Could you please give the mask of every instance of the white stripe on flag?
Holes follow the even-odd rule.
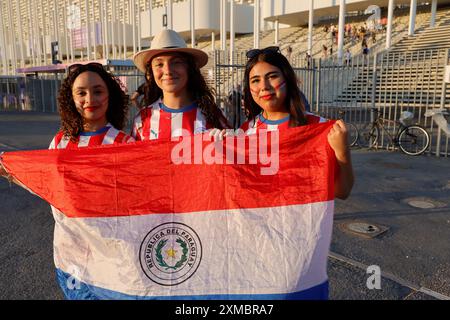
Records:
[[[273,294],[297,292],[319,285],[327,280],[327,256],[331,240],[334,206],[334,200],[309,204],[267,208],[224,210],[218,211],[175,214],[158,214],[105,218],[69,218],[54,210],[56,224],[55,237],[55,259],[56,267],[68,273],[76,270],[80,281],[88,284],[126,294],[144,296],[168,296],[230,294]],[[144,273],[140,258],[141,245],[155,227],[168,222],[178,222],[188,226],[197,233],[201,247],[201,260],[197,270],[186,281],[174,286],[160,285],[154,282]],[[165,251],[160,248],[159,251],[162,255]]]

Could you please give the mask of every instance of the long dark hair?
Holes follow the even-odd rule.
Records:
[[[201,111],[205,117],[206,121],[215,128],[223,129],[231,127],[217,105],[214,98],[214,90],[208,86],[193,57],[188,54],[178,52],[177,54],[181,56],[186,61],[188,73],[188,78],[187,89],[190,94],[192,99],[196,102]],[[161,88],[159,88],[155,81],[151,66],[151,60],[146,63],[146,72],[145,74],[146,82],[144,86],[144,97],[143,102],[147,107],[163,96],[163,92]]]
[[[265,52],[262,48],[261,53],[257,54],[248,60],[245,68],[244,79],[244,84],[243,88],[244,92],[244,106],[248,120],[252,120],[264,110],[253,100],[250,90],[249,75],[253,67],[259,62],[265,62],[274,66],[280,69],[286,81],[286,94],[285,106],[290,115],[290,121],[289,126],[294,127],[306,124],[306,119],[304,114],[305,110],[305,106],[300,94],[300,90],[298,86],[298,80],[292,67],[286,57],[279,52],[269,51]]]
[[[108,122],[117,129],[121,130],[125,127],[128,109],[128,98],[123,89],[123,86],[120,80],[97,64],[86,64],[72,69],[62,83],[61,87],[58,94],[58,107],[61,119],[61,129],[66,137],[70,138],[70,140],[75,141],[83,130],[84,121],[81,115],[77,110],[73,99],[72,88],[76,78],[83,72],[90,71],[98,74],[105,83],[109,93],[108,104],[108,108],[106,112],[106,117]]]

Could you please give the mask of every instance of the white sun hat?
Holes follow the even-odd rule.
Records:
[[[145,73],[146,68],[146,64],[154,57],[162,53],[180,52],[189,54],[193,56],[199,68],[203,67],[208,61],[208,55],[203,51],[198,49],[192,48],[188,48],[185,41],[183,39],[178,33],[170,29],[166,29],[157,34],[154,38],[151,43],[151,48],[137,52],[133,57],[134,63],[139,70]]]

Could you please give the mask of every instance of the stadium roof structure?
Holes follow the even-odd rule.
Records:
[[[133,60],[124,60],[102,59],[98,59],[100,60],[78,61],[73,63],[59,64],[51,65],[37,66],[22,68],[17,68],[16,71],[19,75],[21,73],[25,74],[48,73],[64,73],[69,66],[73,64],[80,64],[78,63],[84,64],[93,63],[93,62],[102,64],[103,66],[114,67],[125,67],[134,68]]]
[[[299,1],[299,10],[294,12],[282,14],[276,14],[278,13],[276,9],[272,10],[271,15],[265,16],[263,20],[275,22],[277,19],[279,23],[293,26],[298,25],[307,25],[309,16],[309,1]],[[339,15],[339,0],[314,0],[314,18],[337,16]],[[381,8],[388,6],[389,0],[346,0],[346,12],[359,11],[364,11],[371,6],[378,6]],[[395,5],[411,5],[411,0],[395,0]],[[450,3],[450,0],[438,0],[438,4],[441,5]],[[418,0],[417,5],[428,3],[427,4],[431,3],[431,0],[427,1],[422,1]],[[300,9],[304,7],[304,11]]]

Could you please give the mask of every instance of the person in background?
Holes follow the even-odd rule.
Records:
[[[328,49],[326,45],[323,45],[322,48],[322,56],[323,58],[327,58],[328,54]]]
[[[345,61],[346,65],[346,66],[350,66],[351,62],[352,55],[351,54],[350,50],[347,48],[345,53],[344,56]]]
[[[288,46],[286,56],[286,58],[289,60],[287,61],[291,61],[292,54],[293,50],[291,46]]]
[[[143,83],[134,91],[130,97],[130,99],[134,106],[139,109],[143,106],[141,106],[141,101],[142,97],[144,94],[144,89],[145,83]]]

